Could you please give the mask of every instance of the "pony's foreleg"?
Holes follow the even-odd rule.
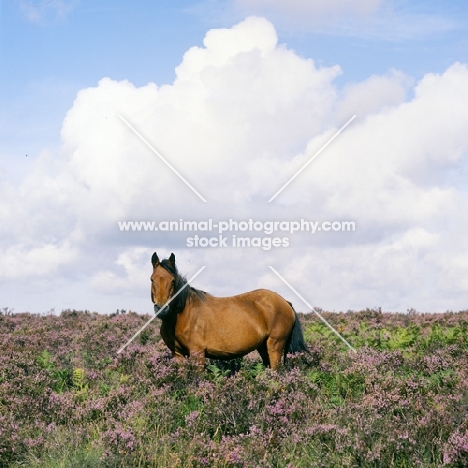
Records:
[[[172,356],[173,354],[173,358],[179,363],[182,363],[186,358],[183,354],[177,351],[173,351]]]
[[[202,370],[204,369],[205,361],[205,354],[204,350],[202,351],[190,351],[190,359]]]

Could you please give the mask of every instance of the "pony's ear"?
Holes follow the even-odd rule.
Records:
[[[154,252],[151,259],[151,262],[154,268],[156,266],[160,263],[159,260],[159,259],[156,252]]]
[[[171,253],[171,254],[168,260],[171,265],[171,266],[175,268],[175,257],[174,253]]]

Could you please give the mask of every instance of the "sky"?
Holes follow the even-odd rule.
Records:
[[[261,288],[276,290],[302,312],[311,310],[283,281],[287,281],[311,306],[335,312],[379,307],[388,312],[465,310],[468,306],[468,169],[468,5],[465,1],[346,0],[220,0],[163,2],[106,0],[0,0],[0,308],[43,313],[71,308],[109,313],[121,308],[147,314],[153,310],[150,296],[151,254],[156,251],[161,259],[174,253],[180,272],[189,277],[205,266],[193,285],[219,297]],[[198,222],[196,231],[167,231],[165,227],[180,220]],[[122,222],[153,222],[157,230],[124,230]],[[250,247],[236,242],[239,237],[249,237]],[[354,230],[338,230],[343,222],[354,226]],[[205,230],[209,219],[215,227]]]

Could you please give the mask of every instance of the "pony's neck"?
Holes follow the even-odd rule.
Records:
[[[191,287],[187,283],[186,279],[178,275],[175,279],[174,290],[177,295],[171,302],[169,306],[171,316],[172,314],[176,315],[182,312],[185,307],[187,300],[191,293]],[[179,291],[182,289],[181,293]]]

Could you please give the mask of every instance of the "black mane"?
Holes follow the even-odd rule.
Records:
[[[192,287],[189,285],[184,288],[181,293],[177,295],[174,300],[171,301],[169,305],[169,314],[177,314],[183,311],[187,302],[194,294],[204,301],[206,300],[206,294],[205,292]],[[173,295],[177,293],[182,288],[187,284],[187,279],[178,272],[177,266],[173,265],[168,259],[165,259],[160,262],[160,266],[170,273],[174,278],[174,291]]]

